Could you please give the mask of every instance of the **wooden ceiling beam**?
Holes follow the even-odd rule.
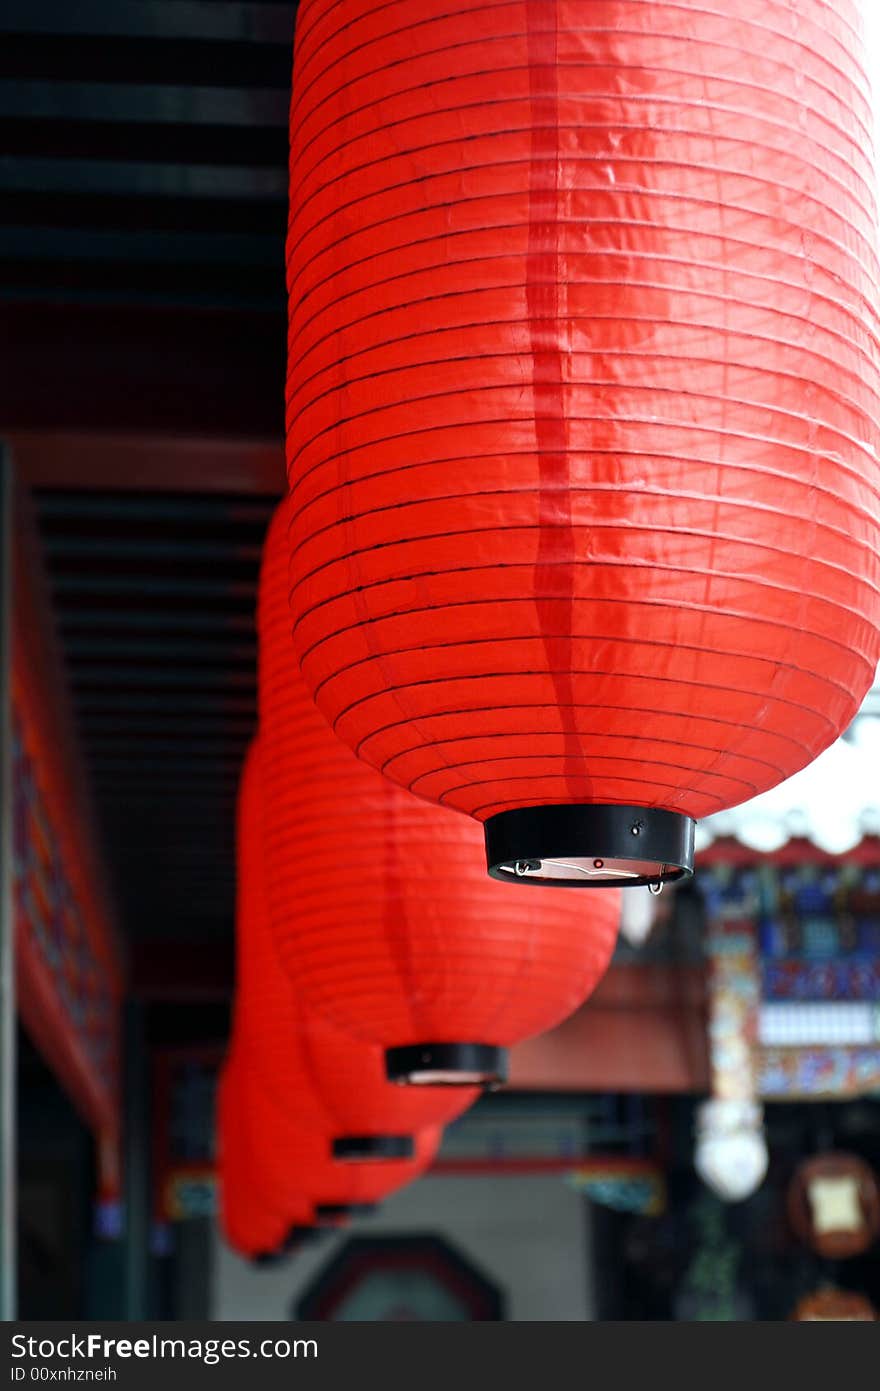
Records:
[[[255,493],[269,497],[280,496],[284,486],[283,445],[273,440],[193,438],[175,435],[62,431],[12,431],[7,435],[20,479],[33,488],[60,490],[125,490],[179,492]]]

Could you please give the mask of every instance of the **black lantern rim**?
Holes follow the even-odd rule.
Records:
[[[379,1210],[379,1204],[373,1203],[329,1204],[319,1203],[314,1208],[316,1220],[319,1224],[331,1224],[353,1218],[370,1216]]]
[[[412,1135],[375,1134],[377,1135],[348,1135],[335,1138],[332,1143],[332,1152],[335,1159],[350,1163],[404,1160],[413,1158],[415,1153],[414,1141]]]
[[[315,1224],[298,1224],[291,1227],[286,1237],[285,1250],[294,1251],[303,1245],[312,1243],[320,1239],[323,1234],[322,1229]]]
[[[500,882],[586,888],[658,886],[693,874],[695,822],[692,818],[665,809],[586,804],[566,804],[513,809],[488,818],[484,826],[488,874]]]
[[[286,1238],[281,1247],[273,1251],[266,1251],[255,1253],[250,1259],[250,1264],[256,1267],[269,1268],[281,1264],[290,1253],[292,1248],[288,1247]]]
[[[507,1081],[507,1054],[505,1048],[479,1043],[426,1043],[388,1048],[385,1052],[386,1075],[389,1081],[401,1085],[433,1087],[466,1086],[493,1089]]]

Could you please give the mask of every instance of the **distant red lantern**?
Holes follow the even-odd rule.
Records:
[[[615,941],[621,899],[614,889],[585,901],[562,890],[540,896],[521,886],[501,895],[485,877],[480,832],[469,820],[417,800],[359,761],[330,731],[300,679],[292,647],[286,596],[288,504],[281,504],[266,539],[259,595],[259,693],[267,898],[279,959],[310,1009],[355,1038],[383,1046],[389,1078],[426,1084],[492,1082],[504,1078],[504,1048],[552,1026],[583,1002],[606,969]]]
[[[484,821],[489,871],[499,878],[583,884],[663,882],[692,868],[694,820],[765,791],[813,760],[852,720],[880,658],[880,402],[872,119],[857,5],[851,0],[675,0],[405,0],[300,0],[291,118],[288,423],[293,634],[305,681],[334,730],[362,758],[414,793]],[[438,873],[452,873],[445,843],[431,857]]]
[[[370,1163],[348,1163],[332,1156],[327,1134],[300,1124],[288,1109],[246,1077],[241,1119],[250,1144],[251,1182],[256,1192],[274,1206],[298,1208],[303,1194],[310,1196],[316,1221],[325,1222],[364,1214],[396,1190],[417,1179],[433,1160],[443,1134],[440,1126],[429,1127],[415,1134],[412,1156],[404,1158],[390,1158]]]
[[[287,1254],[299,1239],[314,1228],[315,1218],[311,1204],[301,1197],[294,1205],[273,1206],[270,1198],[255,1191],[252,1179],[252,1168],[246,1146],[246,1132],[242,1125],[234,1077],[228,1068],[224,1068],[218,1081],[217,1100],[217,1169],[220,1225],[229,1244],[242,1255],[256,1262],[265,1263]]]
[[[256,739],[248,750],[241,774],[237,832],[237,988],[234,1023],[234,1051],[261,1088],[287,1108],[300,1126],[324,1133],[329,1150],[336,1158],[358,1161],[411,1159],[415,1153],[413,1134],[427,1126],[444,1124],[460,1114],[480,1093],[475,1087],[451,1094],[437,1088],[413,1093],[394,1086],[386,1079],[381,1049],[363,1041],[352,1047],[352,1038],[303,1010],[295,984],[282,968],[268,917],[265,871],[261,744]],[[300,912],[296,892],[282,904],[285,921]]]
[[[307,1016],[302,1031],[303,1064],[308,1079],[336,1128],[331,1150],[335,1157],[356,1160],[410,1158],[415,1154],[414,1134],[428,1127],[447,1124],[463,1113],[482,1094],[480,1086],[462,1086],[452,1091],[442,1087],[402,1088],[387,1080],[382,1049],[373,1043],[358,1040],[354,1047],[351,1035],[316,1018]]]

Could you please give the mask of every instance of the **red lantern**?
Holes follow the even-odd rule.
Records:
[[[220,1225],[229,1244],[242,1255],[260,1263],[267,1263],[289,1252],[295,1243],[313,1227],[315,1219],[310,1205],[303,1198],[293,1207],[275,1207],[253,1189],[251,1160],[246,1151],[246,1132],[242,1126],[234,1073],[228,1068],[224,1068],[218,1081],[217,1102],[217,1169]]]
[[[480,832],[469,820],[414,799],[351,755],[327,727],[299,677],[290,639],[286,595],[288,506],[277,510],[266,541],[259,593],[259,691],[267,893],[270,918],[280,960],[311,1010],[361,1040],[385,1047],[387,1076],[397,1081],[468,1084],[503,1079],[505,1046],[555,1025],[587,997],[606,968],[613,949],[619,915],[619,893],[610,889],[588,903],[562,890],[539,896],[520,886],[501,896],[485,877]]]
[[[387,1079],[382,1048],[360,1039],[353,1048],[351,1035],[315,1017],[306,1016],[301,1035],[304,1072],[334,1125],[333,1156],[355,1160],[409,1158],[415,1154],[413,1135],[424,1128],[447,1124],[464,1112],[481,1095],[479,1086],[462,1086],[452,1091],[442,1087],[400,1088]]]
[[[581,884],[661,882],[691,870],[694,819],[747,800],[808,764],[848,725],[872,679],[880,653],[880,394],[871,116],[857,6],[850,0],[592,0],[300,0],[291,122],[288,429],[293,635],[307,685],[336,733],[365,760],[414,793],[484,821],[489,868],[496,877]]]
[[[313,1019],[301,1008],[293,982],[282,970],[267,914],[263,834],[262,762],[260,741],[253,741],[246,756],[240,784],[237,835],[237,988],[234,1031],[234,1053],[259,1086],[289,1110],[300,1126],[323,1132],[335,1158],[360,1161],[409,1159],[415,1155],[413,1133],[428,1126],[446,1123],[462,1112],[480,1094],[473,1087],[453,1094],[436,1088],[416,1093],[395,1087],[385,1077],[381,1049],[363,1041],[353,1048],[351,1038],[320,1019]],[[285,921],[299,913],[297,893],[283,903]]]
[[[285,1107],[247,1079],[241,1121],[249,1137],[250,1177],[255,1190],[274,1207],[297,1209],[305,1193],[313,1204],[316,1219],[321,1223],[366,1213],[391,1193],[418,1178],[431,1163],[443,1134],[440,1126],[428,1127],[415,1134],[412,1157],[387,1159],[370,1163],[347,1163],[332,1156],[327,1133],[312,1129],[298,1122]]]

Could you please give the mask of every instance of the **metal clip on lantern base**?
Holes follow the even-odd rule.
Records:
[[[692,818],[667,810],[641,807],[563,804],[511,810],[489,817],[484,826],[488,871],[493,878],[507,882],[543,884],[560,887],[658,886],[693,874],[695,822]]]
[[[491,1045],[472,1043],[429,1043],[389,1048],[385,1051],[386,1074],[389,1081],[403,1085],[440,1086],[481,1086],[491,1090],[501,1085],[507,1080],[507,1054],[505,1049]]]
[[[332,1145],[333,1158],[347,1162],[357,1162],[403,1160],[413,1159],[415,1152],[414,1140],[411,1135],[369,1135],[365,1136],[344,1136],[334,1139]]]

